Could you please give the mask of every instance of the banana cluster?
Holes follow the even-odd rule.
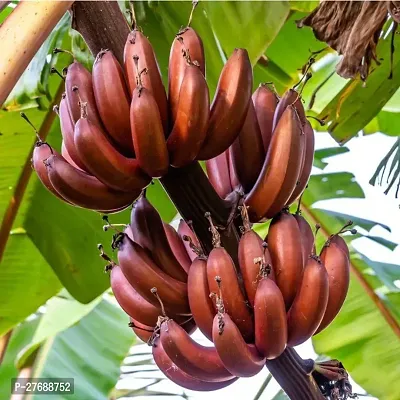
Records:
[[[33,153],[33,166],[43,184],[56,196],[72,205],[108,213],[117,212],[129,206],[153,178],[159,178],[166,174],[170,166],[180,168],[196,160],[205,160],[216,157],[230,147],[237,137],[246,118],[253,82],[252,69],[246,49],[235,49],[222,70],[214,99],[211,105],[209,91],[205,76],[205,58],[202,40],[192,28],[188,27],[179,32],[173,42],[170,55],[168,75],[168,97],[164,86],[155,54],[147,37],[137,28],[128,35],[124,51],[124,63],[122,67],[111,51],[103,49],[96,57],[91,74],[76,60],[66,69],[65,85],[66,91],[59,105],[55,109],[60,118],[63,141],[60,154],[46,143],[39,141]]]
[[[230,147],[215,158],[206,161],[207,173],[210,181],[221,198],[225,198],[236,189],[245,192],[245,203],[249,208],[249,214],[251,222],[257,222],[272,218],[283,209],[291,205],[303,192],[308,182],[313,164],[314,150],[314,131],[306,118],[300,95],[296,90],[290,89],[280,98],[270,86],[263,84],[257,88],[249,102],[247,114],[238,136]]]
[[[206,256],[195,234],[182,219],[177,231],[169,225],[163,223],[158,212],[142,195],[132,209],[130,225],[125,230],[114,235],[113,248],[118,249],[118,265],[112,261],[109,265],[111,284],[116,300],[130,317],[130,325],[138,337],[152,346],[153,357],[160,370],[171,380],[184,388],[201,391],[215,390],[229,385],[241,377],[249,377],[258,373],[268,360],[278,357],[288,347],[299,345],[329,325],[338,313],[345,299],[349,284],[349,249],[340,234],[346,231],[347,224],[340,232],[329,237],[318,257],[315,247],[315,236],[308,222],[301,215],[282,211],[273,218],[265,241],[252,229],[246,206],[240,206],[243,228],[238,247],[238,261],[236,265],[221,243],[220,236],[209,212],[205,216],[209,221],[214,249]],[[189,336],[197,328],[214,343],[213,347],[203,347]]]

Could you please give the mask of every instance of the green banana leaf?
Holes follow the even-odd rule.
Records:
[[[394,371],[397,369],[400,349],[399,340],[383,317],[376,305],[361,286],[354,273],[352,273],[349,294],[342,309],[332,324],[322,332],[313,338],[313,344],[317,353],[341,360],[354,380],[359,384],[369,393],[381,399],[395,399],[399,397],[399,386]],[[400,270],[397,266],[373,261],[355,251],[351,244],[354,237],[350,236],[345,236],[350,245],[352,265],[359,270],[372,291],[386,294],[379,297],[388,310],[394,310],[399,303],[399,291],[394,282],[400,278]],[[348,219],[352,219],[356,224],[368,231],[377,224],[373,221],[311,207],[315,202],[328,197],[326,193],[324,198],[321,194],[321,183],[316,184],[315,177],[327,177],[323,174],[312,176],[308,188],[303,196],[302,203],[303,216],[312,224],[319,223],[329,234],[337,232]],[[328,180],[332,185],[329,191],[333,199],[338,190],[343,190],[340,196],[363,197],[362,189],[353,181],[349,173],[341,173],[342,177]],[[320,234],[317,238],[317,250],[322,248],[325,238]],[[392,313],[399,323],[399,314]],[[343,186],[345,176],[348,183]]]
[[[28,344],[21,349],[17,356],[16,363],[17,368],[21,369],[26,362],[27,359],[47,340],[77,323],[94,309],[101,302],[101,296],[85,306],[69,296],[68,293],[62,295],[54,297],[46,304],[46,310],[43,316],[42,316],[33,336]]]
[[[120,365],[128,353],[129,349],[134,343],[135,337],[132,331],[128,326],[129,319],[118,307],[107,300],[103,300],[85,316],[69,328],[45,341],[38,352],[33,369],[33,377],[49,378],[54,377],[66,377],[74,379],[74,394],[67,397],[71,400],[93,399],[100,400],[107,400],[110,393],[116,384],[120,373]],[[65,399],[63,395],[53,395],[53,399]],[[34,394],[33,399],[42,400],[42,396]]]
[[[374,68],[367,80],[365,86],[360,79],[350,81],[320,113],[319,118],[325,120],[328,124],[328,130],[332,136],[338,143],[343,144],[354,136],[361,130],[376,116],[398,89],[400,85],[400,58],[397,52],[394,53],[393,70],[393,77],[389,80],[390,68],[390,51],[391,35],[389,34],[380,39],[377,48],[378,59],[382,59],[381,65]],[[396,34],[393,42],[396,49],[400,44],[400,38]]]

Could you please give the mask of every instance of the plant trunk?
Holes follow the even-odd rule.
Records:
[[[205,212],[210,212],[216,224],[225,228],[221,233],[221,237],[223,244],[234,260],[237,260],[237,251],[239,236],[238,230],[233,223],[227,224],[231,219],[232,207],[235,207],[235,199],[230,202],[222,200],[215,191],[198,163],[194,162],[188,166],[180,169],[170,168],[169,173],[160,180],[162,184],[185,221],[191,220],[196,232],[207,253],[212,249],[211,236],[207,219],[203,216]],[[96,55],[99,50],[107,48],[113,51],[116,57],[121,60],[124,45],[129,28],[122,13],[117,11],[118,2],[97,1],[95,2],[76,2],[73,8],[74,14],[73,18],[75,27],[83,36],[93,54]],[[320,400],[324,398],[312,377],[303,369],[300,358],[294,349],[288,348],[279,358],[265,363],[271,373],[292,400]]]

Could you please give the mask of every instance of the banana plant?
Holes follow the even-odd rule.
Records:
[[[52,53],[55,47],[71,51],[75,58],[91,69],[94,54],[103,48],[111,48],[121,59],[128,26],[124,16],[130,4],[56,2],[52,4],[22,1],[16,6],[2,7],[0,15],[0,38],[5,45],[0,66],[1,133],[0,160],[2,179],[0,202],[1,225],[0,230],[0,300],[4,306],[0,312],[1,353],[3,382],[24,372],[32,376],[47,377],[57,371],[57,377],[72,368],[76,377],[76,398],[101,398],[157,394],[151,386],[159,383],[159,377],[139,389],[123,390],[114,388],[120,376],[120,368],[135,340],[119,308],[101,295],[110,287],[95,245],[110,240],[99,214],[65,205],[45,190],[32,173],[30,162],[36,139],[35,134],[18,115],[23,110],[37,129],[40,137],[59,149],[61,144],[60,125],[52,107],[58,104],[64,89],[64,80],[52,72],[64,69],[72,60],[68,53]],[[302,92],[309,115],[330,122],[327,130],[342,144],[363,129],[368,135],[378,131],[392,135],[398,135],[387,121],[396,121],[398,79],[386,80],[391,58],[387,56],[366,81],[366,88],[358,78],[346,82],[334,73],[337,55],[316,39],[309,29],[297,30],[295,23],[310,11],[308,2],[267,2],[251,5],[230,1],[200,3],[191,23],[202,37],[206,51],[208,84],[212,96],[217,85],[218,74],[234,47],[246,47],[254,72],[254,86],[272,80],[280,94],[298,82],[300,69],[314,56],[313,77]],[[312,339],[317,353],[342,360],[352,376],[370,393],[383,399],[395,399],[400,395],[393,372],[398,358],[399,321],[397,280],[399,276],[396,266],[372,261],[351,248],[351,282],[349,295],[339,316],[328,329]],[[200,228],[200,239],[211,248],[206,219],[198,217],[197,209],[217,210],[223,226],[229,216],[218,201],[208,202],[213,189],[208,183],[199,189],[199,182],[205,183],[201,168],[174,171],[147,189],[147,197],[168,223],[179,212],[183,218],[193,220]],[[367,232],[364,236],[388,246],[395,246],[367,233],[378,222],[360,219],[312,207],[320,199],[363,197],[363,192],[350,173],[326,174],[315,169],[301,203],[302,212],[311,224],[321,226],[318,247],[349,218]],[[170,46],[175,34],[186,22],[192,5],[188,2],[140,2],[134,8],[136,20],[153,44],[166,85]],[[283,357],[284,368],[272,369],[275,377],[285,390],[291,391],[290,376],[299,379],[298,391],[309,399],[320,398],[321,394],[311,386],[309,376]],[[314,165],[323,169],[328,157],[346,151],[342,146],[316,151]],[[378,54],[387,54],[391,36],[385,35],[378,46]],[[129,210],[113,216],[113,224],[126,223],[129,219]],[[55,325],[53,319],[60,313],[68,316]],[[59,355],[68,360],[67,367],[56,362]],[[11,35],[19,29],[18,21],[24,21],[21,34]],[[398,64],[396,58],[392,71],[397,78]],[[313,122],[313,127],[321,131],[327,127]],[[256,229],[264,233],[267,225],[263,224]],[[396,174],[394,158],[390,170]],[[105,348],[112,351],[100,356]],[[357,358],[361,347],[363,358]],[[38,311],[45,304],[46,312]],[[95,340],[88,339],[88,330]],[[268,385],[269,377],[260,392]],[[356,238],[346,238],[349,243]]]

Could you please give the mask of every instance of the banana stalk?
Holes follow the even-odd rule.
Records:
[[[73,1],[21,1],[0,27],[0,43],[2,43],[2,55],[0,65],[0,105],[2,105],[24,71],[42,44],[55,26],[64,14],[72,5]]]

